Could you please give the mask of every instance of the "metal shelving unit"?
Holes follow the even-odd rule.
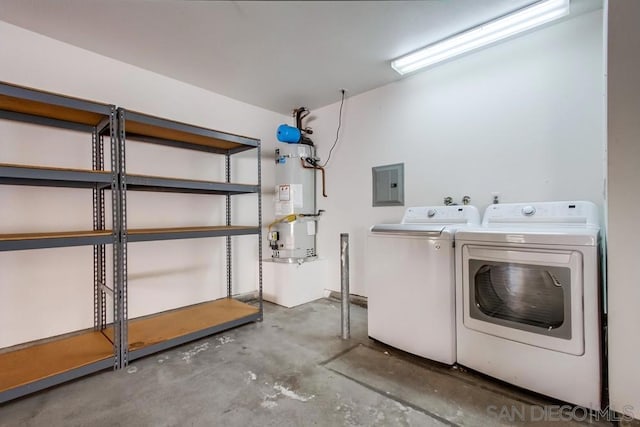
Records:
[[[74,246],[93,246],[94,270],[94,329],[87,331],[77,331],[62,337],[56,337],[0,351],[0,403],[100,370],[122,367],[124,350],[119,343],[124,319],[122,308],[122,268],[117,263],[113,264],[113,288],[107,285],[106,245],[111,245],[116,259],[120,256],[122,244],[120,240],[121,218],[117,209],[113,211],[113,230],[105,229],[105,190],[110,189],[114,206],[119,206],[122,195],[118,190],[121,152],[116,135],[117,119],[115,106],[78,99],[0,82],[0,119],[84,132],[92,136],[92,169],[70,169],[25,165],[0,164],[0,185],[20,185],[93,189],[93,230],[0,234],[0,252]],[[104,169],[104,137],[109,139],[112,156],[110,172]],[[114,296],[113,324],[106,324],[107,294]]]
[[[64,96],[0,82],[0,119],[89,133],[92,141],[92,169],[77,169],[0,163],[0,185],[61,187],[93,190],[93,228],[89,230],[2,234],[0,226],[0,252],[74,246],[93,246],[94,296],[94,326],[92,330],[72,331],[68,334],[0,350],[0,403],[104,369],[124,367],[131,360],[263,318],[262,288],[262,248],[261,149],[259,140],[212,130],[120,109],[114,106]],[[127,243],[162,240],[205,238],[226,238],[227,297],[140,318],[129,320],[127,314]],[[152,229],[127,229],[127,191],[175,192],[221,196],[225,197],[226,219],[224,225]],[[219,182],[130,174],[126,172],[126,143],[127,139],[217,154],[225,156],[225,182]],[[232,236],[256,235],[258,242],[258,305],[250,305],[233,298],[232,261]],[[258,182],[252,185],[231,182],[231,156],[247,150],[256,150]],[[234,225],[231,220],[232,196],[240,194],[256,194],[258,223],[254,225]],[[107,282],[106,245],[111,245],[113,252],[111,288]],[[112,229],[106,229],[105,191],[110,189]],[[110,170],[105,170],[104,138],[110,142]],[[107,297],[112,299],[113,323],[107,323]]]
[[[254,139],[191,125],[118,108],[119,128],[119,145],[125,154],[126,139],[216,154],[225,156],[225,183],[131,174],[127,174],[124,156],[120,164],[122,204],[120,216],[124,219],[121,238],[123,250],[123,293],[125,297],[124,313],[126,318],[127,285],[126,258],[127,243],[162,240],[226,237],[227,293],[225,298],[163,312],[143,318],[128,320],[123,331],[123,363],[175,346],[248,323],[261,320],[263,315],[261,250],[262,244],[262,220],[260,140]],[[225,225],[152,229],[128,229],[126,223],[126,191],[175,192],[225,196],[226,220]],[[257,235],[259,251],[258,307],[234,299],[232,273],[232,236]],[[248,150],[256,150],[258,181],[255,185],[240,184],[231,182],[231,155]],[[232,225],[232,196],[240,194],[257,194],[258,225]]]

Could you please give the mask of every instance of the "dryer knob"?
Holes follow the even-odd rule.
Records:
[[[526,216],[531,216],[535,214],[536,210],[534,206],[526,206],[522,208],[522,214]]]
[[[427,214],[427,215],[429,218],[433,218],[437,212],[436,209],[428,209]]]

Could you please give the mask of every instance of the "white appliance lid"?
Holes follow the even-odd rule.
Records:
[[[467,225],[474,225],[479,226],[480,222],[480,214],[476,207],[469,205],[457,206],[459,205],[452,205],[448,206],[435,206],[413,207],[407,208],[400,224],[376,224],[369,229],[373,233],[399,233],[424,236],[429,236],[447,238],[451,238],[451,232]]]
[[[376,233],[410,233],[414,234],[417,233],[431,235],[441,235],[446,227],[442,225],[414,224],[379,224],[371,227],[370,231]]]

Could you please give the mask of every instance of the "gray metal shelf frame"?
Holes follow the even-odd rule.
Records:
[[[21,165],[3,164],[0,163],[0,184],[9,185],[42,186],[80,188],[111,188],[112,177],[110,173],[91,170],[70,169],[39,167]]]
[[[97,230],[93,232],[88,231],[74,232],[31,233],[10,234],[0,235],[0,252],[22,250],[52,248],[93,245],[103,245],[112,243],[113,239],[112,232],[105,230]]]
[[[3,365],[0,369],[11,369],[11,373],[0,371],[0,403],[107,368],[118,368],[122,366],[122,348],[118,339],[124,321],[123,312],[115,302],[122,298],[122,275],[119,264],[113,264],[114,288],[108,288],[106,281],[106,245],[111,243],[115,259],[122,252],[118,234],[121,224],[120,211],[114,208],[113,230],[105,229],[105,189],[111,189],[113,205],[117,204],[122,195],[118,192],[120,151],[116,135],[117,119],[115,106],[32,89],[0,81],[0,119],[89,133],[92,139],[92,170],[52,168],[40,166],[0,164],[0,185],[17,185],[63,187],[93,189],[93,230],[43,233],[0,234],[0,251],[21,250],[88,245],[92,245],[94,254],[94,332],[81,332],[80,338],[98,333],[105,337],[107,352],[102,348],[92,360],[80,361],[75,365],[68,363],[69,353],[58,354],[63,366],[59,370],[54,366],[41,377],[28,379],[22,382],[15,378],[28,362],[15,355],[27,354],[31,350],[38,352],[50,351],[56,345],[56,340],[46,343],[36,343],[31,347],[13,352],[5,352],[0,355],[12,368]],[[106,293],[112,294],[114,298],[113,324],[108,325],[106,319]],[[109,138],[112,155],[110,172],[104,169],[104,137]],[[70,338],[60,338],[59,341],[80,342],[77,335]],[[107,328],[114,331],[117,339],[113,340],[106,333]],[[47,365],[48,360],[36,360],[39,365]],[[81,352],[87,349],[77,348]]]
[[[239,184],[223,182],[216,182],[162,177],[138,175],[129,174],[127,178],[127,190],[132,191],[176,192],[183,193],[223,195],[232,195],[256,193],[258,190],[258,185]]]
[[[260,140],[201,127],[118,108],[118,135],[120,140],[118,145],[125,154],[127,139],[184,149],[201,151],[225,156],[225,182],[213,182],[164,177],[129,174],[126,169],[125,155],[119,165],[120,191],[122,197],[121,212],[119,216],[123,218],[121,239],[124,258],[123,263],[124,267],[122,285],[125,297],[124,318],[128,319],[126,310],[127,292],[126,248],[128,243],[157,240],[186,239],[213,237],[226,237],[226,260],[227,298],[232,300],[233,294],[232,261],[232,236],[256,234],[258,238],[259,257],[258,262],[258,309],[254,312],[249,312],[221,320],[217,323],[197,328],[188,333],[173,336],[158,342],[153,342],[142,348],[128,348],[126,339],[131,321],[127,320],[124,325],[122,347],[124,349],[123,360],[125,366],[131,360],[147,355],[241,325],[262,320],[263,316],[262,283],[262,240],[261,147]],[[225,225],[196,227],[135,230],[126,228],[126,197],[127,191],[148,191],[205,194],[225,196]],[[231,181],[231,156],[249,150],[256,150],[258,181],[255,185],[239,184]],[[258,199],[257,206],[258,222],[257,226],[232,226],[232,196],[238,194],[256,194]]]

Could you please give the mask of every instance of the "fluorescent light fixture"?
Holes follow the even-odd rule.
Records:
[[[401,57],[391,62],[392,68],[402,75],[409,73],[481,47],[485,46],[567,15],[570,9],[570,0],[545,0],[453,36]]]

